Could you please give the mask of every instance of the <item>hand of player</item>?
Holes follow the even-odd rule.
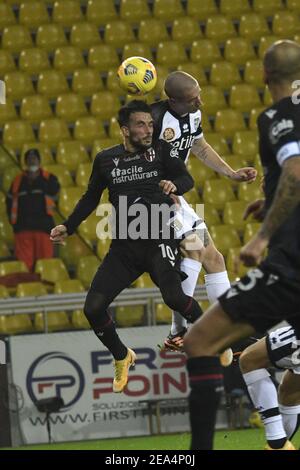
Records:
[[[252,213],[253,218],[258,221],[260,222],[263,220],[264,216],[264,210],[265,200],[263,199],[259,199],[249,204],[246,208],[243,215],[243,220],[246,220]]]
[[[160,188],[162,188],[162,191],[166,194],[174,193],[177,191],[177,187],[176,186],[172,181],[166,180],[161,180],[159,183]]]
[[[250,183],[254,181],[255,181],[257,175],[257,171],[255,168],[251,167],[245,167],[235,171],[231,176],[231,179],[238,182],[246,182]]]
[[[236,259],[235,266],[235,270],[237,273],[240,260],[246,267],[252,267],[258,265],[261,261],[263,257],[266,248],[268,244],[268,240],[265,238],[263,238],[257,234],[241,249],[240,256]]]
[[[58,225],[51,230],[50,236],[50,240],[55,244],[63,245],[65,244],[64,242],[68,235],[67,230],[67,228],[63,225]]]

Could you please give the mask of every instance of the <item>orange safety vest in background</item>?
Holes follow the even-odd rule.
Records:
[[[18,212],[18,204],[19,190],[22,180],[25,175],[25,171],[17,176],[13,182],[12,189],[12,196],[11,219],[11,223],[12,225],[16,224],[17,220]],[[55,204],[54,199],[49,196],[45,194],[45,198],[46,212],[48,216],[53,216]],[[49,179],[50,173],[45,170],[41,169],[41,173],[44,179]]]

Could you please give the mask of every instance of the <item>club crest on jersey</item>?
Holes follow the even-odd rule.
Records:
[[[163,133],[163,138],[165,141],[169,141],[173,140],[175,136],[175,132],[174,129],[170,128],[166,128]]]
[[[152,162],[155,158],[155,152],[153,148],[151,148],[147,150],[144,154],[145,159],[149,162]]]
[[[194,126],[196,130],[199,126],[200,122],[200,118],[198,117],[196,118],[194,118]]]

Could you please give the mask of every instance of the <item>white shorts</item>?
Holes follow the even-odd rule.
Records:
[[[292,370],[296,374],[300,374],[300,341],[297,337],[295,330],[290,326],[279,328],[269,333],[266,338],[266,343],[270,361],[271,361],[274,366],[280,369],[288,369]]]
[[[180,207],[178,209],[175,216],[170,221],[175,231],[175,235],[176,239],[182,239],[191,233],[195,232],[200,233],[200,238],[202,239],[201,233],[205,233],[204,232],[207,228],[203,218],[201,218],[187,202],[183,196],[179,196]],[[203,237],[204,240],[204,234]]]

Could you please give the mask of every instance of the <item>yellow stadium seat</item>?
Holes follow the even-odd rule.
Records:
[[[286,3],[287,9],[295,12],[299,14],[300,12],[300,1],[298,0],[287,0]]]
[[[73,210],[76,204],[81,197],[83,193],[83,188],[74,187],[70,187],[68,188],[62,188],[59,195],[59,200],[58,207],[63,216],[68,217]]]
[[[74,121],[79,117],[87,115],[88,113],[84,100],[81,96],[74,93],[69,93],[58,96],[56,102],[56,116],[64,119],[67,121]]]
[[[98,239],[96,253],[97,251],[97,255],[102,261],[108,252],[111,244],[111,238],[107,238],[109,237],[105,238],[102,238]],[[100,219],[98,218],[97,222],[99,222]]]
[[[20,71],[26,72],[30,74],[38,74],[42,70],[46,70],[50,68],[50,64],[49,61],[48,56],[45,50],[40,48],[32,48],[30,49],[26,49],[21,51],[19,58],[19,67]]]
[[[269,36],[264,36],[260,38],[258,49],[258,55],[260,59],[263,59],[264,55],[266,51],[272,44],[280,39],[278,36],[271,35]]]
[[[33,330],[33,326],[29,315],[27,314],[20,314],[16,315],[8,315],[6,319],[6,334],[12,334],[12,335],[20,333],[32,332]]]
[[[160,42],[168,41],[169,37],[166,26],[162,21],[155,18],[151,18],[141,21],[139,28],[138,35],[139,41],[153,47],[157,47],[157,44]]]
[[[83,15],[80,6],[80,2],[73,0],[57,0],[54,5],[52,17],[53,22],[60,24],[65,27],[71,27],[73,23],[79,22],[79,21],[83,20]]]
[[[217,225],[221,224],[220,216],[219,213],[216,208],[208,204],[204,204],[204,212],[203,214],[206,225],[209,227],[212,225]]]
[[[81,164],[89,161],[89,157],[87,152],[84,146],[80,142],[74,141],[63,141],[58,144],[56,155],[56,159],[57,163],[62,165],[66,167],[70,171],[74,171],[78,168],[79,164]]]
[[[0,105],[0,124],[1,126],[5,124],[5,122],[17,119],[17,115],[15,107],[12,100],[8,99],[6,99],[6,103]]]
[[[76,235],[71,236],[73,237],[68,237],[65,242],[65,245],[59,247],[59,256],[63,261],[68,268],[69,269],[74,269],[79,262],[80,258],[86,256],[91,255],[91,250],[84,241],[83,241]]]
[[[224,61],[220,61],[222,62],[217,62],[212,64],[210,75],[210,84],[223,89],[228,89],[233,85],[241,82],[241,77],[238,69],[236,65],[230,62]]]
[[[193,41],[190,54],[191,61],[201,64],[201,66],[206,67],[210,67],[213,63],[223,59],[222,58],[221,53],[216,41],[207,39],[201,39],[203,40]]]
[[[20,172],[20,168],[16,166],[10,166],[4,170],[2,177],[2,189],[6,192],[8,191],[14,179]]]
[[[200,28],[199,24],[196,19],[186,16],[175,19],[172,26],[172,39],[186,46],[190,45],[194,41],[200,39],[203,35]]]
[[[86,188],[90,177],[92,168],[92,164],[90,163],[82,163],[78,165],[78,166],[76,174],[76,180],[75,178],[76,184],[77,186]]]
[[[230,249],[241,246],[241,242],[237,230],[231,226],[225,225],[210,226],[210,234],[216,246],[225,257]]]
[[[122,306],[116,307],[115,316],[117,326],[122,327],[129,327],[141,325],[143,324],[144,316],[144,305],[129,305],[127,306]]]
[[[88,63],[89,67],[93,68],[101,72],[106,72],[110,68],[118,66],[120,62],[116,51],[114,47],[106,44],[101,44],[90,48],[88,55]]]
[[[207,85],[207,78],[203,69],[200,64],[193,63],[191,62],[186,62],[188,63],[178,65],[177,70],[186,72],[193,76],[198,82],[201,85]]]
[[[107,23],[104,34],[104,40],[107,44],[112,46],[116,48],[120,48],[127,43],[134,42],[135,38],[132,28],[127,22],[118,20],[119,21],[114,21]]]
[[[81,237],[91,246],[96,243],[97,239],[97,235],[96,230],[97,225],[100,220],[99,215],[98,217],[94,211],[89,217],[82,222],[78,228],[78,232]]]
[[[38,28],[36,36],[36,42],[37,46],[46,50],[47,51],[53,51],[58,48],[66,46],[68,44],[67,39],[65,35],[62,25],[50,23],[52,24],[41,24]]]
[[[40,73],[38,77],[37,92],[51,98],[55,97],[62,93],[65,93],[69,91],[69,87],[66,79],[63,72],[54,70],[47,70]]]
[[[86,17],[87,21],[92,22],[98,25],[106,25],[110,21],[117,19],[117,13],[114,4],[111,0],[89,0],[87,8]]]
[[[71,325],[67,316],[66,312],[60,311],[62,312],[47,312],[47,323],[45,323],[45,318],[43,313],[39,313],[35,314],[34,321],[34,329],[37,331],[57,331],[61,330],[70,329]]]
[[[97,26],[94,23],[82,22],[73,24],[71,31],[70,38],[70,44],[81,49],[86,49],[101,42],[101,40]]]
[[[62,119],[56,118],[52,118],[54,119],[49,119],[41,121],[39,129],[39,140],[44,143],[51,145],[56,145],[60,141],[65,140],[69,140],[71,136],[66,123]]]
[[[229,101],[230,106],[234,109],[244,112],[250,112],[253,107],[257,107],[261,105],[261,101],[258,93],[256,88],[252,85],[247,84],[239,84],[231,86]]]
[[[3,50],[0,49],[0,76],[3,77],[6,73],[14,71],[16,69],[16,65],[12,55],[9,51]]]
[[[282,0],[254,0],[253,3],[253,8],[256,13],[259,13],[266,16],[273,16],[275,11],[276,12],[283,9],[283,7]]]
[[[11,7],[5,3],[0,3],[0,30],[7,26],[12,25],[16,23],[16,18]]]
[[[222,109],[227,108],[227,104],[223,93],[221,89],[217,87],[213,86],[204,86],[201,90],[201,98],[203,102],[203,107],[206,113],[210,115],[214,115],[218,110]]]
[[[253,108],[250,113],[249,125],[249,129],[257,131],[257,119],[260,114],[265,110],[265,107],[261,106],[263,107]]]
[[[206,21],[207,18],[213,15],[218,13],[218,12],[215,1],[213,0],[201,0],[201,2],[198,1],[200,0],[189,0],[187,4],[187,15],[197,19],[198,20]]]
[[[53,293],[56,294],[63,294],[80,293],[85,291],[84,287],[80,280],[76,279],[69,279],[65,280],[61,280],[56,282],[55,284]]]
[[[41,158],[41,164],[42,166],[46,165],[50,165],[54,163],[50,148],[47,144],[44,144],[36,142],[37,143],[33,142],[31,143],[27,143],[22,146],[21,155],[21,165],[23,169],[25,164],[24,159],[24,155],[26,151],[32,148],[34,148],[38,150]]]
[[[188,203],[189,204],[193,206],[201,203],[201,200],[200,195],[197,188],[195,187],[188,192],[184,194],[184,197],[185,199]]]
[[[28,268],[27,267],[23,261],[8,261],[6,262],[1,262],[0,265],[0,276],[3,276],[14,273],[23,273],[28,272]]]
[[[248,0],[221,0],[220,5],[220,12],[225,15],[229,17],[234,19],[238,19],[244,14],[250,12],[250,8]]]
[[[112,92],[118,96],[123,96],[125,95],[125,91],[120,87],[119,83],[119,79],[116,73],[116,68],[112,68],[107,71],[106,84],[106,89]],[[99,90],[94,90],[97,91]]]
[[[264,77],[263,66],[262,61],[258,59],[259,60],[253,60],[247,61],[246,66],[245,64],[244,78],[245,82],[256,87],[264,88]]]
[[[88,289],[93,278],[100,265],[100,261],[96,256],[92,255],[88,256],[85,256],[81,257],[77,266],[76,271],[76,278],[80,279],[84,285],[85,289]]]
[[[248,162],[244,157],[240,155],[236,155],[232,154],[233,155],[227,155],[224,157],[223,158],[225,161],[232,169],[237,170],[243,167],[248,166],[249,163]],[[232,182],[233,184],[235,183],[233,182]]]
[[[297,14],[292,12],[286,11],[281,11],[283,12],[276,13],[273,18],[272,28],[273,34],[278,36],[284,39],[288,38],[292,39],[294,35],[300,31],[299,18]]]
[[[9,296],[9,292],[8,290],[4,285],[0,285],[0,298],[3,299],[8,298]]]
[[[246,220],[243,220],[243,216],[245,209],[247,205],[247,202],[243,201],[232,201],[230,202],[226,202],[223,213],[223,218],[224,224],[233,226],[236,230],[241,231],[243,230],[246,224]]]
[[[41,279],[45,281],[52,282],[54,283],[60,280],[64,280],[69,279],[69,275],[64,264],[62,260],[58,258],[52,258],[50,259],[39,259],[36,263],[35,268],[35,272],[41,275]]]
[[[256,131],[237,131],[234,136],[233,143],[233,153],[240,155],[246,158],[250,157],[253,162],[253,160],[255,155],[258,151],[258,135]]]
[[[74,130],[74,138],[88,145],[92,145],[92,142],[96,139],[107,137],[106,136],[104,129],[99,119],[95,117],[90,116],[86,117],[83,117],[76,120]]]
[[[19,23],[30,28],[35,28],[42,24],[47,24],[50,20],[46,6],[44,2],[36,1],[31,3],[21,3],[19,11]]]
[[[172,320],[172,312],[170,308],[165,304],[161,303],[159,303],[155,305],[155,313],[156,323],[159,324],[170,324],[170,323]]]
[[[109,137],[112,139],[119,140],[121,143],[122,141],[122,140],[120,128],[118,123],[115,117],[113,117],[112,119],[111,117],[109,128]]]
[[[98,139],[93,142],[92,152],[91,155],[93,161],[94,159],[99,152],[110,147],[117,145],[120,143],[120,139],[119,141],[114,139],[106,138],[102,139]]]
[[[298,43],[299,45],[300,43],[300,34],[298,34],[294,36],[294,41]]]
[[[72,314],[72,319],[71,319],[73,327],[79,329],[90,329],[91,327],[87,319],[82,310],[74,310]]]
[[[4,76],[4,80],[6,87],[6,94],[9,98],[17,100],[24,96],[33,94],[34,90],[33,85],[28,75],[22,72],[17,71],[8,73]]]
[[[215,172],[198,159],[192,155],[189,159],[187,165],[187,167],[189,171],[193,177],[195,184],[196,187],[201,187],[206,180],[215,178],[216,176]]]
[[[235,196],[233,192],[232,187],[229,181],[222,179],[210,179],[204,183],[203,192],[203,199],[204,203],[210,204],[217,209],[223,209],[226,202],[236,200]]]
[[[138,23],[142,20],[149,17],[151,13],[148,7],[146,0],[122,0],[120,6],[120,18],[125,21],[132,23]]]
[[[242,262],[240,262],[238,268],[238,272],[234,273],[235,269],[235,262],[236,258],[239,258],[239,255],[241,250],[240,246],[236,248],[230,248],[227,254],[226,261],[226,266],[228,271],[233,273],[236,275],[235,276],[240,278],[247,274],[247,273],[249,269],[248,267],[244,266]]]
[[[263,168],[259,154],[256,154],[253,165],[257,170],[260,177],[263,176],[264,172]]]
[[[134,287],[137,288],[154,288],[155,286],[149,274],[147,273],[143,273],[134,283]]]
[[[32,39],[29,30],[25,26],[19,25],[12,25],[4,28],[2,34],[2,48],[14,53],[18,53],[23,49],[32,47],[33,45]]]
[[[267,107],[271,106],[273,103],[273,99],[270,92],[268,87],[266,86],[264,91],[263,100],[264,105]]]
[[[124,60],[127,58],[134,56],[144,57],[151,61],[153,60],[151,49],[149,45],[141,42],[132,42],[134,43],[125,44],[123,49],[122,56],[122,60]],[[115,73],[116,75],[116,70]]]
[[[242,201],[251,202],[252,202],[257,199],[259,199],[263,197],[263,191],[262,193],[261,183],[259,179],[256,180],[256,181],[250,184],[244,183],[240,183],[238,186],[238,199]]]
[[[256,222],[252,223],[247,223],[245,228],[243,240],[245,245],[256,233],[257,233],[261,226],[261,224]]]
[[[18,284],[16,292],[16,297],[35,297],[40,296],[47,295],[47,290],[44,284],[40,282],[29,282],[27,283],[22,283]]]
[[[153,13],[154,17],[166,22],[170,22],[183,15],[184,11],[181,3],[180,0],[157,0],[154,4]]]
[[[8,220],[7,219],[6,214],[3,214],[0,219],[0,240],[4,242],[9,246],[7,247],[13,248],[14,246],[14,237],[12,227]]]
[[[175,67],[181,63],[187,62],[187,56],[184,47],[180,43],[173,41],[167,41],[158,43],[157,52],[157,64],[164,65],[168,67]]]
[[[46,97],[42,95],[32,95],[24,97],[21,103],[21,107],[20,114],[21,118],[26,120],[32,123],[36,123],[43,119],[52,118],[52,111],[48,101]]]
[[[120,103],[116,95],[108,91],[103,91],[96,93],[92,96],[91,105],[91,114],[97,116],[98,119],[104,120],[108,120],[113,116],[117,114],[120,107]]]
[[[5,203],[6,196],[5,195],[1,190],[0,192],[0,215],[5,214],[6,210]]]
[[[101,76],[96,70],[89,68],[84,68],[75,71],[73,75],[72,86],[73,93],[77,93],[84,96],[89,96],[96,92],[103,90],[104,86],[102,81]]]
[[[231,38],[226,40],[224,54],[225,60],[232,62],[239,65],[243,65],[248,60],[256,58],[254,49],[250,41],[245,38],[238,37],[236,38]]]
[[[4,145],[8,147],[13,149],[17,149],[21,148],[24,143],[28,141],[35,141],[35,137],[31,125],[27,122],[22,120],[17,120],[8,122],[4,125],[3,136],[3,141]]]
[[[236,36],[236,31],[230,19],[224,15],[217,15],[208,18],[206,24],[206,37],[209,39],[215,40],[219,42],[225,41],[228,38]]]
[[[74,183],[70,173],[67,168],[62,165],[54,164],[56,165],[45,165],[44,168],[48,171],[56,176],[59,182],[61,187],[65,188],[74,186]]]
[[[220,134],[227,138],[232,138],[235,132],[237,131],[246,129],[245,121],[244,121],[242,113],[239,111],[231,109],[226,109],[217,111],[215,121],[215,131]]]
[[[80,49],[72,46],[67,46],[63,47],[60,47],[55,50],[54,59],[54,68],[60,70],[65,73],[72,73],[74,70],[85,66],[84,60],[82,55]]]
[[[205,135],[205,139],[219,155],[223,156],[224,155],[228,155],[230,152],[225,138],[217,133],[206,133]]]
[[[249,13],[242,16],[240,20],[239,31],[239,35],[250,40],[259,40],[261,36],[268,35],[270,32],[268,25],[265,18],[263,16],[256,13]]]
[[[11,254],[10,250],[7,244],[7,243],[2,240],[1,239],[0,248],[0,259],[10,258]],[[1,294],[0,292],[0,296],[1,298]]]

